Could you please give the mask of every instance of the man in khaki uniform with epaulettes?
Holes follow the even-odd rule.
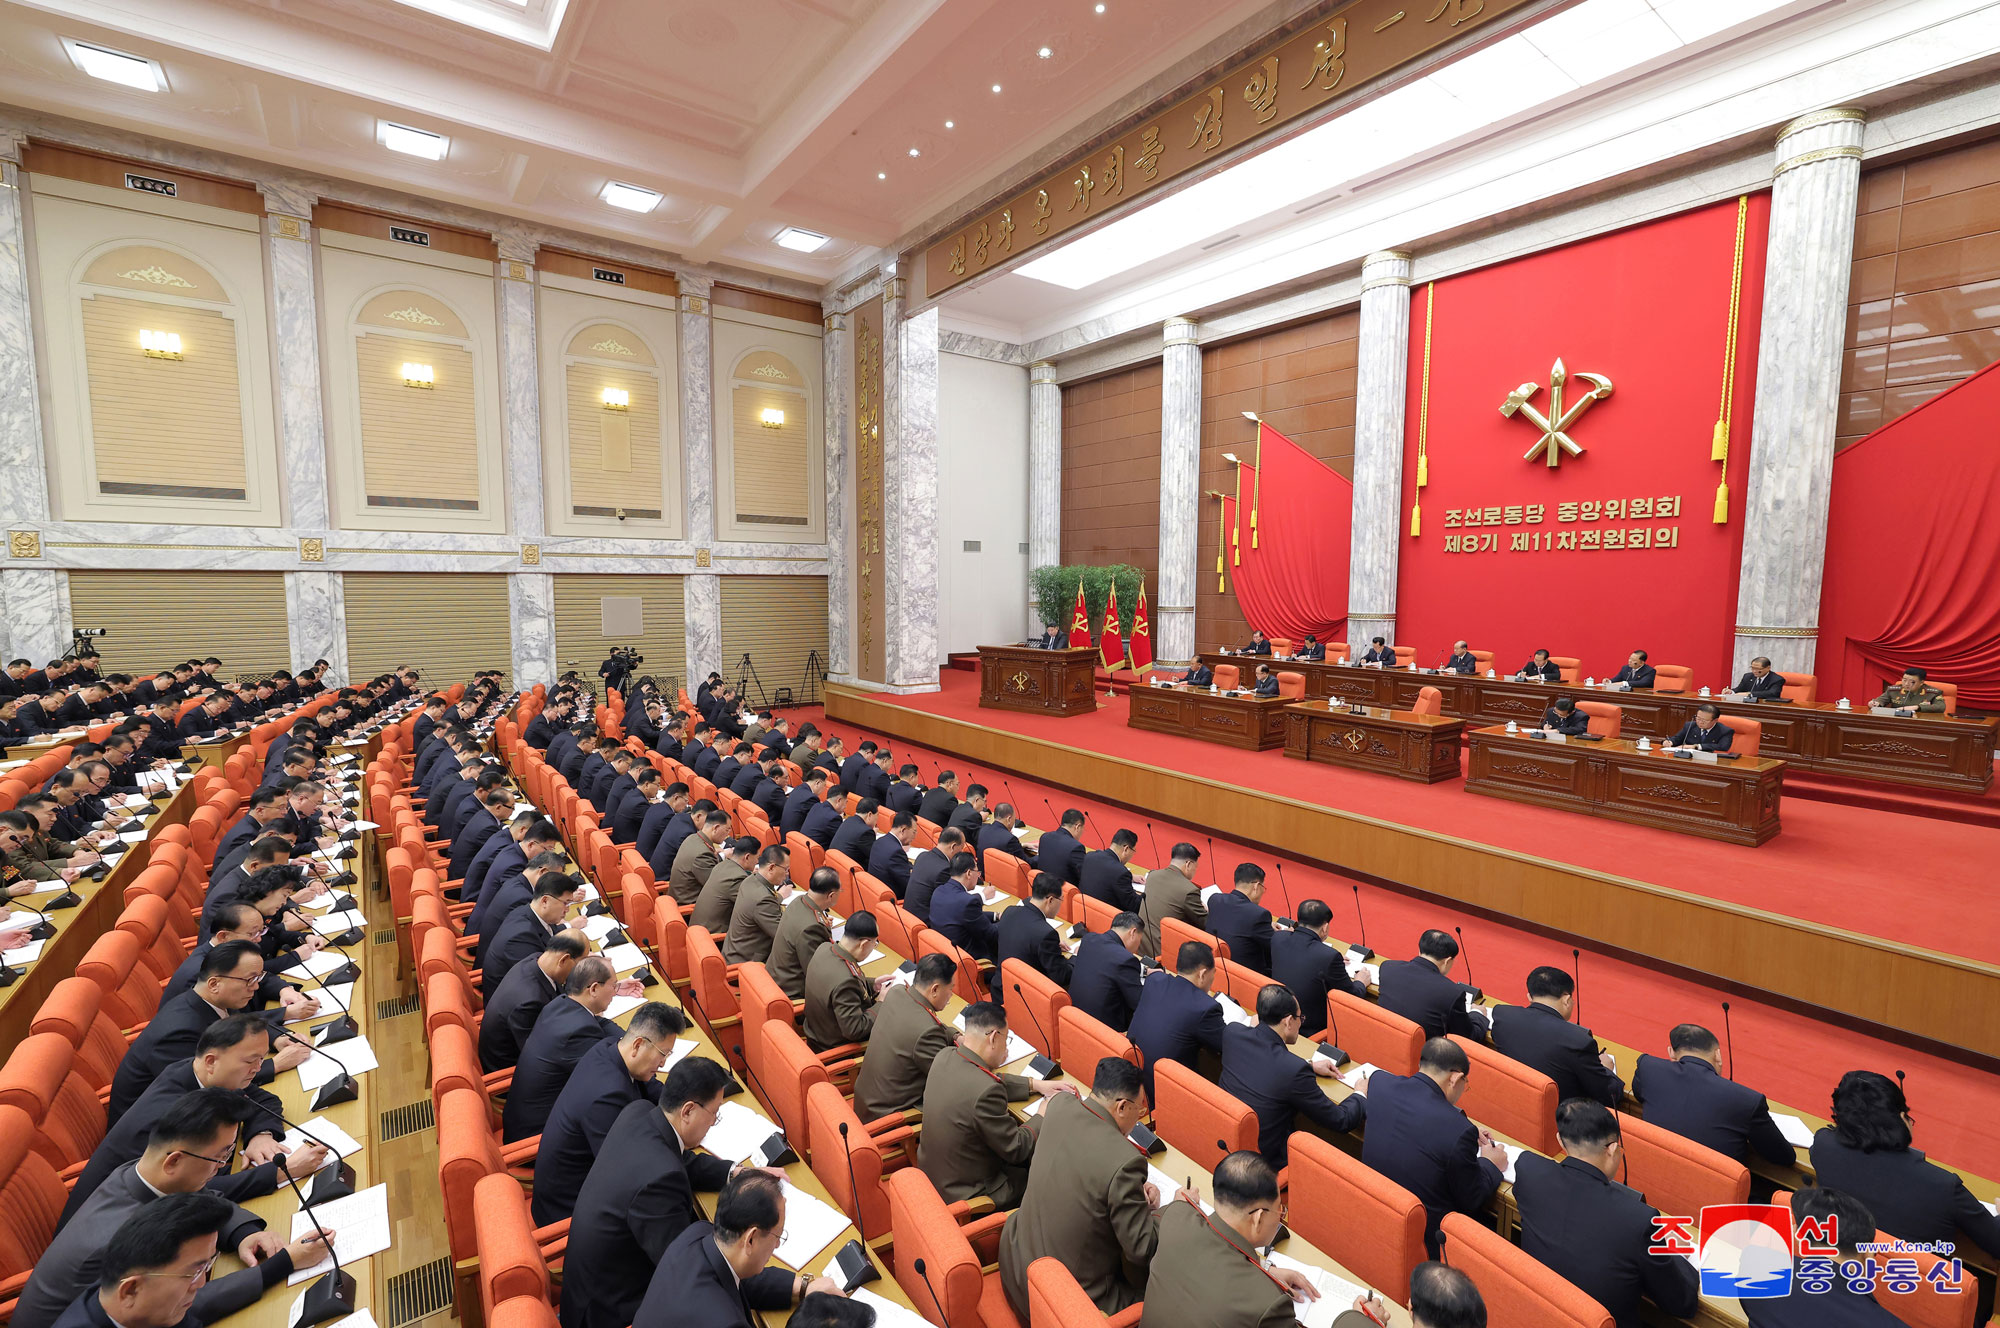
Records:
[[[788,866],[788,852],[783,846],[772,846],[763,850],[755,865],[741,883],[722,954],[727,963],[766,962],[769,958],[791,889]]]
[[[719,861],[716,846],[724,840],[730,827],[726,817],[718,813],[712,816],[682,842],[674,857],[669,877],[668,892],[676,903],[684,906],[695,904]]]
[[[872,1034],[855,1085],[854,1108],[864,1125],[889,1114],[919,1108],[933,1060],[956,1042],[956,1032],[936,1015],[950,1003],[957,965],[945,955],[928,955],[919,960],[911,983],[887,988],[877,1006]]]
[[[1201,854],[1192,844],[1179,843],[1171,850],[1169,866],[1155,869],[1146,876],[1140,910],[1146,937],[1140,954],[1158,960],[1161,950],[1161,921],[1168,917],[1177,918],[1200,930],[1207,930],[1208,910],[1192,877]]]
[[[947,1204],[979,1197],[991,1198],[997,1208],[1009,1208],[1020,1202],[1029,1164],[1035,1154],[1039,1119],[1023,1123],[1008,1108],[1008,1102],[1023,1100],[1034,1094],[1068,1091],[1059,1084],[997,1072],[1007,1053],[1008,1037],[1004,1008],[991,1002],[970,1004],[961,1015],[965,1028],[955,1045],[935,1058],[928,1073],[923,1098],[923,1129],[919,1139],[918,1163]]]
[[[726,936],[742,882],[747,875],[758,850],[758,841],[748,836],[725,838],[716,847],[718,859],[701,890],[689,920],[690,924],[705,927],[715,936]],[[698,833],[681,846],[698,838]]]
[[[772,978],[786,995],[795,1000],[803,999],[806,989],[806,975],[812,956],[831,940],[828,915],[840,892],[840,878],[833,869],[822,867],[812,872],[806,891],[795,891],[785,907],[766,964]]]
[[[840,1045],[871,1042],[879,1006],[878,995],[887,978],[871,980],[861,969],[874,952],[878,928],[873,913],[859,909],[847,919],[841,939],[821,946],[812,956],[806,971],[802,1032],[809,1047],[816,1052],[826,1052]]]

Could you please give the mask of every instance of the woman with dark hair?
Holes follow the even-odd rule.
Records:
[[[1912,1147],[1912,1120],[1901,1085],[1884,1075],[1859,1070],[1846,1073],[1834,1091],[1832,1105],[1833,1126],[1819,1130],[1810,1150],[1818,1185],[1848,1193],[1868,1206],[1881,1232],[1911,1242],[1952,1241],[1962,1246],[1967,1240],[2000,1258],[2000,1221],[1970,1194],[1959,1175],[1928,1161],[1923,1152]]]

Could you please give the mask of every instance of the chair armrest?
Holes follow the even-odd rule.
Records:
[[[916,1144],[922,1131],[919,1126],[911,1125],[880,1133],[869,1132],[881,1156],[885,1172],[913,1164],[916,1157]]]
[[[1106,1328],[1137,1328],[1144,1311],[1143,1304],[1136,1304],[1106,1320]]]
[[[994,1212],[961,1226],[961,1232],[971,1246],[982,1265],[995,1263],[998,1258],[998,1250],[1001,1234],[1009,1214],[1000,1212]]]
[[[565,1253],[572,1219],[563,1219],[555,1223],[535,1229],[532,1234],[542,1250],[545,1259],[552,1260],[559,1257]]]
[[[539,1148],[542,1135],[538,1134],[511,1144],[501,1145],[500,1154],[503,1163],[511,1167],[522,1162],[531,1162]]]
[[[515,1074],[515,1067],[511,1067],[483,1075],[483,1079],[490,1093],[503,1093],[510,1087]]]

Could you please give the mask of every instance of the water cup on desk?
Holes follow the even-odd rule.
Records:
[[[1587,677],[1585,681],[1585,686],[1590,687],[1594,687],[1596,684],[1594,677]]]
[[[1711,696],[1711,688],[1707,686],[1703,686],[1699,692],[1699,696],[1706,698]]]
[[[1493,668],[1489,667],[1486,671],[1486,677],[1490,678],[1494,678],[1497,676]]]
[[[1837,702],[1835,707],[1839,710],[1846,711],[1852,709],[1851,704],[1848,698],[1842,697]]]
[[[1637,746],[1638,750],[1643,751],[1648,751],[1652,750],[1652,746],[1649,737],[1643,735],[1638,739]]]
[[[1515,734],[1519,732],[1518,724],[1514,720],[1509,720],[1506,725],[1506,732],[1510,734]]]

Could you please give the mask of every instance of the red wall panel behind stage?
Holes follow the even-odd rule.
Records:
[[[1722,466],[1709,458],[1720,396],[1737,215],[1734,200],[1439,282],[1435,288],[1429,397],[1428,484],[1422,491],[1422,534],[1409,536],[1423,391],[1426,290],[1418,288],[1412,306],[1396,640],[1417,649],[1419,663],[1436,663],[1459,636],[1496,653],[1496,667],[1512,671],[1537,647],[1581,659],[1584,674],[1609,677],[1635,647],[1647,649],[1653,662],[1692,665],[1696,684],[1721,685],[1730,662],[1768,217],[1768,193],[1751,197],[1746,237],[1729,470],[1731,509],[1727,525],[1712,524],[1713,495]],[[1543,458],[1522,460],[1541,432],[1522,417],[1502,417],[1498,406],[1522,382],[1542,385],[1528,403],[1548,414],[1550,367],[1560,355],[1569,373],[1568,404],[1589,390],[1581,371],[1609,376],[1615,391],[1583,414],[1569,432],[1585,451],[1550,471]],[[1582,503],[1680,497],[1679,517],[1584,521]],[[1450,525],[1451,511],[1543,505],[1541,524]],[[1648,548],[1554,548],[1559,537],[1645,530]],[[1448,537],[1489,537],[1496,549],[1447,553]],[[1579,520],[1561,521],[1562,503],[1577,503]],[[1671,530],[1677,546],[1650,547]],[[1527,537],[1528,550],[1511,551],[1515,535]]]

